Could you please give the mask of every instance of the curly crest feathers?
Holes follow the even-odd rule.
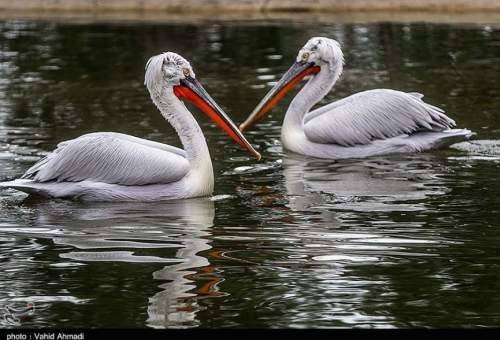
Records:
[[[176,85],[182,74],[182,69],[186,68],[190,69],[194,77],[194,74],[188,61],[181,56],[173,52],[164,52],[164,53],[151,57],[146,64],[145,69],[146,68],[144,86],[145,84],[152,95],[160,95],[163,87],[167,85]]]
[[[314,52],[318,55],[318,59],[324,63],[329,65],[331,69],[343,66],[344,62],[344,56],[340,44],[336,40],[324,37],[313,37],[304,45],[303,50],[308,50]]]

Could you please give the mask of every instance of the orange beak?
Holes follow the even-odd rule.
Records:
[[[252,146],[238,129],[235,124],[221,108],[216,103],[210,96],[202,86],[195,78],[188,76],[181,80],[179,85],[174,86],[174,94],[180,99],[186,99],[190,101],[206,114],[224,131],[238,144],[255,156],[259,160],[261,159],[261,155]]]
[[[311,62],[305,62],[301,61],[299,62],[295,62],[274,87],[270,90],[244,122],[239,127],[240,131],[244,131],[248,127],[252,125],[264,117],[271,109],[274,106],[293,88],[307,75],[316,74],[320,71],[320,67]]]

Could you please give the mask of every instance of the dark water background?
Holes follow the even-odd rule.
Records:
[[[265,158],[257,164],[193,107],[208,140],[216,175],[214,198],[142,204],[124,203],[86,203],[52,200],[27,199],[24,193],[0,191],[0,326],[5,327],[468,327],[500,326],[500,144],[484,142],[427,153],[342,161],[323,161],[298,157],[282,151],[279,140],[280,126],[289,95],[268,119],[246,133],[250,141],[258,146]],[[292,62],[299,48],[312,36],[325,35],[341,41],[346,59],[345,71],[339,83],[323,103],[371,88],[391,88],[425,93],[427,101],[445,109],[458,125],[476,131],[478,140],[500,140],[500,25],[399,23],[346,24],[278,23],[274,22],[182,24],[80,24],[12,20],[0,22],[0,180],[16,178],[61,141],[94,131],[116,131],[179,146],[176,135],[153,106],[143,85],[144,65],[150,56],[166,50],[176,51],[191,61],[199,81],[236,122],[242,122],[263,95]],[[7,306],[23,309],[27,302],[35,304],[35,310],[8,318]]]

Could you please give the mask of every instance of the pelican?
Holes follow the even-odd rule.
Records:
[[[119,133],[103,132],[86,134],[74,139],[60,143],[54,151],[28,169],[20,179],[0,183],[0,187],[11,188],[48,197],[77,199],[89,201],[150,201],[207,196],[212,194],[214,186],[214,175],[208,147],[199,125],[181,100],[191,101],[206,114],[238,144],[260,159],[260,155],[248,142],[231,120],[209,95],[196,79],[190,63],[178,54],[171,52],[166,52],[150,58],[146,65],[145,84],[153,101],[163,116],[174,128],[179,136],[184,149]]]
[[[277,102],[306,76],[310,76],[309,80],[291,102],[285,116],[281,132],[281,139],[283,147],[295,153],[327,159],[356,158],[387,154],[417,152],[444,146],[470,138],[472,131],[465,129],[452,129],[456,123],[444,114],[442,109],[426,103],[422,100],[423,94],[411,92],[407,93],[389,89],[377,89],[360,92],[311,111],[312,107],[328,94],[342,73],[344,60],[342,51],[337,41],[323,37],[314,37],[309,40],[299,52],[295,62],[270,91],[266,95],[240,127],[242,131],[264,117]]]

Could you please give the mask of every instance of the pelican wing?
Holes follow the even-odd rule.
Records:
[[[117,133],[92,133],[59,144],[57,149],[28,169],[22,178],[32,179],[39,182],[56,181],[60,182],[65,181],[75,182],[87,180],[111,184],[130,185],[143,185],[175,182],[185,176],[189,170],[189,162],[186,158],[183,150],[167,145]]]
[[[418,131],[443,131],[455,126],[455,122],[444,114],[443,110],[426,103],[422,99],[423,95],[416,93],[408,93],[385,89],[380,89],[361,92],[330,104],[309,113],[304,120],[304,130],[308,139],[316,143],[335,144],[343,146],[351,146],[368,144],[376,139],[386,139],[405,134],[411,134]]]

